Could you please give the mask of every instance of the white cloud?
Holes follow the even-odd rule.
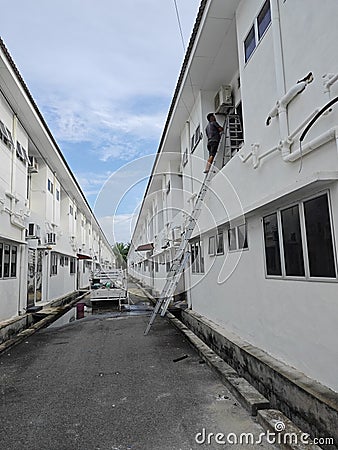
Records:
[[[59,0],[55,2],[40,0],[28,1],[12,0],[6,3],[6,17],[14,20],[2,20],[1,34],[16,64],[61,148],[83,152],[84,158],[73,156],[72,167],[86,196],[97,196],[94,212],[103,217],[112,217],[118,205],[117,215],[132,214],[135,207],[141,201],[146,180],[151,170],[158,144],[184,55],[173,0],[140,0],[118,0]],[[200,0],[177,0],[185,41],[187,45]],[[134,159],[136,163],[124,164],[122,171],[112,173],[118,166]],[[108,165],[113,170],[100,172],[104,164]],[[149,154],[148,158],[140,160],[140,156]],[[121,234],[128,229],[121,226]],[[115,226],[120,227],[121,222],[117,221]]]
[[[76,173],[75,176],[81,187],[84,193],[87,197],[95,195],[96,197],[100,192],[103,185],[108,181],[112,174],[113,173],[109,171],[103,172],[95,172],[91,172],[81,173]]]
[[[131,236],[137,215],[137,213],[133,214],[123,214],[111,216],[106,216],[98,218],[99,223],[107,238],[110,243],[113,244],[116,242],[122,242],[126,243],[130,241]]]
[[[143,195],[154,160],[154,155],[152,154],[130,161],[113,173],[105,183],[97,196],[94,206],[94,212],[98,217],[106,215],[127,214],[134,214],[141,202]]]

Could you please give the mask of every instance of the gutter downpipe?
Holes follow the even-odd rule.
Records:
[[[276,106],[273,111],[279,112],[279,119],[280,137],[281,139],[280,144],[282,151],[282,155],[290,153],[290,145],[286,144],[286,139],[289,134],[289,129],[287,115],[286,103],[284,97],[286,92],[283,51],[282,45],[280,20],[279,5],[278,0],[271,0],[271,14],[273,38],[274,60],[278,98],[283,99],[284,101]]]

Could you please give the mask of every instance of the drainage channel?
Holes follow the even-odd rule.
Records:
[[[123,316],[130,316],[149,315],[153,310],[153,308],[149,302],[145,301],[134,304],[121,304],[121,310],[113,304],[109,304],[109,302],[102,302],[98,304],[92,305],[89,299],[86,303],[80,302],[75,305],[59,318],[47,327],[50,328],[60,327],[68,324],[77,321],[90,317],[100,316],[104,315],[111,318],[117,318]]]

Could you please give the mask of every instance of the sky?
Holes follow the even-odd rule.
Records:
[[[1,10],[7,13],[0,16],[0,34],[22,76],[46,121],[108,239],[112,243],[129,241],[156,153],[185,53],[176,12],[175,0],[60,0],[56,1],[42,0],[0,0]],[[176,0],[184,43],[187,47],[201,0]]]

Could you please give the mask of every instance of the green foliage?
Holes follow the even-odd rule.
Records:
[[[127,257],[129,250],[130,246],[130,242],[126,244],[122,242],[116,242],[112,248],[114,254],[116,258],[116,264],[118,268],[126,268],[127,264]]]

